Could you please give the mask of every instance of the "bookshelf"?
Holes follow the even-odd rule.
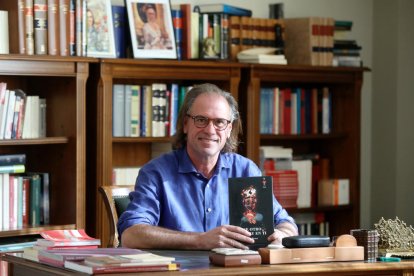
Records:
[[[245,147],[239,150],[259,165],[259,146],[272,145],[293,148],[293,154],[318,153],[330,160],[330,168],[329,173],[331,178],[348,178],[350,182],[350,204],[345,206],[331,207],[316,207],[300,209],[287,209],[293,217],[299,213],[311,213],[322,212],[325,216],[325,220],[329,222],[330,236],[334,236],[347,233],[352,229],[359,227],[360,209],[360,152],[361,90],[364,68],[356,68],[308,66],[251,65],[250,68],[244,68],[242,72],[240,98],[239,100],[245,133]],[[260,88],[265,86],[278,87],[329,87],[332,94],[332,110],[333,130],[328,134],[312,134],[282,135],[260,134],[260,112],[248,112],[255,110],[260,110]]]
[[[88,219],[91,223],[87,229],[96,229],[95,236],[101,238],[104,246],[108,239],[109,229],[106,211],[101,197],[97,192],[98,187],[112,185],[112,168],[119,166],[142,166],[151,159],[151,144],[164,143],[171,141],[169,137],[112,137],[112,92],[113,84],[137,84],[142,85],[156,83],[176,83],[180,85],[188,86],[200,83],[211,82],[228,91],[237,99],[239,95],[240,69],[243,65],[235,63],[208,61],[146,60],[114,59],[102,59],[99,64],[91,64],[91,87],[88,86],[87,104],[88,108],[88,124],[87,128],[88,146],[88,165],[87,169],[88,189],[88,203],[95,198],[97,204],[91,204],[87,207],[94,205],[96,210],[88,209]]]
[[[0,140],[0,154],[7,154],[26,153],[26,172],[48,172],[50,176],[50,225],[43,225],[36,227],[27,226],[20,229],[0,230],[0,238],[15,237],[39,234],[42,230],[85,228],[85,202],[86,130],[86,85],[89,72],[89,63],[96,60],[88,58],[68,58],[44,56],[0,55],[0,82],[6,82],[8,89],[22,89],[28,95],[38,95],[47,101],[47,134],[45,138],[34,139]]]

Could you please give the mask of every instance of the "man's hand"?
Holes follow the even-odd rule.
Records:
[[[296,226],[291,223],[287,222],[283,222],[276,226],[274,233],[268,237],[268,241],[272,244],[277,244],[281,245],[282,243],[282,239],[285,237],[298,235],[298,231]]]
[[[244,243],[253,244],[255,240],[250,237],[252,235],[248,231],[240,227],[231,225],[224,225],[215,228],[207,232],[200,234],[199,239],[199,245],[200,249],[209,249],[225,247],[230,247],[242,249],[249,249]]]

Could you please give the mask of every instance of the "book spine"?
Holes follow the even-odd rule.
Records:
[[[68,42],[69,40],[69,55],[71,56],[75,56],[76,54],[76,4],[75,0],[69,0],[69,26],[67,30],[69,29],[69,36],[67,35],[69,37]]]
[[[67,56],[70,54],[69,51],[69,28],[70,21],[69,0],[59,0],[59,32],[58,39],[59,37],[60,55],[63,56]]]
[[[221,45],[220,58],[223,59],[228,59],[229,57],[229,18],[228,14],[221,14],[220,17],[220,24],[221,28],[220,32],[221,38],[220,36]]]
[[[48,54],[51,55],[58,55],[59,53],[59,5],[58,0],[48,0],[48,5],[47,9],[48,13],[48,19],[47,23],[48,23],[47,29],[48,39]]]
[[[182,15],[182,59],[191,59],[191,53],[192,49],[191,48],[192,44],[191,27],[191,15],[192,11],[191,8],[191,4],[182,4],[181,3],[180,8]]]
[[[25,0],[25,38],[26,54],[29,55],[34,55],[34,37],[33,20],[34,16],[33,15],[33,0]]]
[[[30,207],[30,179],[26,177],[23,177],[22,180],[22,224],[23,226],[27,226],[29,225]]]
[[[39,226],[40,224],[41,201],[41,180],[39,175],[33,175],[30,180],[30,225],[33,226]]]
[[[176,45],[177,55],[177,59],[180,60],[182,59],[183,51],[183,18],[182,11],[178,9],[174,9],[170,12],[172,12],[172,16],[174,35]]]
[[[122,137],[125,135],[124,122],[124,118],[125,86],[122,84],[117,84],[113,85],[113,136],[116,137]]]
[[[131,85],[124,85],[124,90],[125,88],[124,94],[125,92],[124,107],[123,111],[124,110],[123,114],[124,118],[124,136],[126,137],[130,137],[131,135],[131,105],[132,89]]]
[[[10,226],[10,208],[9,210],[10,202],[10,192],[9,175],[8,173],[4,173],[0,175],[3,179],[3,197],[2,201],[3,205],[2,212],[3,216],[3,229],[8,230]]]
[[[236,16],[231,16],[229,25],[230,25],[229,33],[230,39],[229,37],[230,43],[230,58],[231,60],[235,60],[237,59],[237,55],[240,50],[240,17]]]
[[[125,41],[126,23],[127,20],[126,15],[126,8],[123,6],[112,5],[112,9],[114,30],[114,37],[116,53],[116,58],[125,58],[126,56],[126,45]]]
[[[34,0],[34,28],[35,50],[35,54],[40,55],[45,55],[48,53],[47,44],[48,46],[47,37],[47,23],[48,25],[47,18],[47,5],[46,0]]]
[[[19,50],[19,54],[26,54],[26,49],[25,34],[26,36],[25,28],[26,24],[25,21],[25,0],[18,0],[18,34]]]
[[[0,155],[0,166],[14,165],[21,164],[25,164],[26,159],[26,155],[24,154],[13,154],[11,155]]]
[[[75,26],[76,26],[75,30],[75,34],[76,38],[75,37],[76,51],[76,56],[82,56],[82,2],[84,1],[80,0],[76,0],[76,4],[75,21]]]
[[[140,86],[138,85],[132,85],[131,90],[132,90],[131,101],[131,120],[130,127],[131,137],[139,137],[140,135]]]

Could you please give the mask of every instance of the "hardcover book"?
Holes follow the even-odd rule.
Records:
[[[252,11],[250,10],[234,6],[225,4],[205,4],[201,5],[197,5],[194,7],[194,11],[196,11],[200,13],[223,13],[231,15],[242,16],[252,16]]]
[[[267,237],[274,232],[273,217],[273,201],[272,178],[268,176],[263,176],[261,177],[253,177],[229,178],[228,182],[229,188],[229,208],[230,224],[239,226],[249,231],[252,235],[251,237],[255,240],[254,244],[249,247],[254,248],[264,247],[268,245]]]

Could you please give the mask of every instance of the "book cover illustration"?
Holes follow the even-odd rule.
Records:
[[[267,240],[268,236],[274,232],[273,217],[273,201],[272,178],[268,176],[263,176],[261,177],[253,177],[229,178],[228,182],[229,188],[229,210],[230,224],[242,227],[251,233],[255,243],[255,244],[251,246],[256,248],[265,246],[269,243]]]

